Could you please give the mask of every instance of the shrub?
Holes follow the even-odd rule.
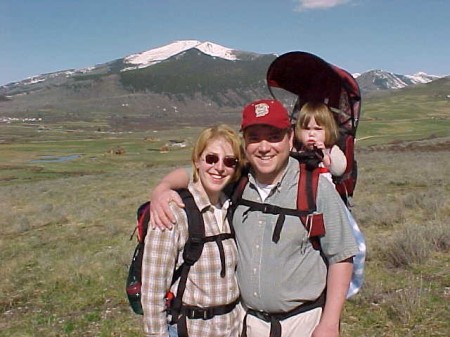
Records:
[[[444,251],[448,250],[450,239],[450,224],[444,225],[431,221],[425,224],[418,224],[404,225],[384,241],[381,254],[384,259],[390,266],[397,267],[407,267],[413,264],[419,264],[425,262],[430,256],[433,251]]]

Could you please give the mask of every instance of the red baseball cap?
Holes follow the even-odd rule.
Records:
[[[263,99],[251,103],[244,107],[242,114],[241,130],[253,125],[267,125],[272,126],[279,129],[283,129],[290,128],[291,124],[289,118],[289,113],[279,101],[275,100]]]

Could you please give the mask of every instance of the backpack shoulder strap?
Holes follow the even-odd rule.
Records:
[[[177,190],[185,205],[184,209],[186,213],[188,222],[188,239],[183,250],[183,257],[184,263],[178,269],[174,275],[173,283],[180,275],[175,275],[184,265],[192,266],[200,257],[202,253],[205,235],[205,227],[202,214],[195,202],[194,197],[188,189]]]
[[[150,201],[147,201],[138,207],[136,217],[137,215],[137,224],[134,231],[131,236],[130,239],[133,237],[135,232],[137,232],[137,239],[139,243],[144,244],[145,237],[147,233],[150,219]]]
[[[351,207],[351,200],[356,185],[358,168],[357,163],[354,156],[354,135],[349,134],[342,137],[342,139],[338,145],[344,153],[347,160],[347,166],[345,171],[343,175],[339,177],[333,177],[334,182],[337,190],[347,207]]]
[[[325,228],[323,218],[323,214],[315,213],[317,210],[316,202],[320,169],[317,167],[312,169],[303,163],[300,163],[300,172],[297,196],[297,207],[301,214],[309,213],[306,215],[300,215],[300,219],[308,232],[309,238],[312,244],[315,249],[320,249],[320,243],[319,238],[325,234]]]
[[[185,211],[187,215],[188,223],[188,241],[187,241],[183,251],[183,255],[184,263],[191,266],[200,258],[203,249],[205,233],[205,227],[202,215],[198,207],[195,202],[194,197],[188,189],[181,189],[177,191],[182,199],[185,205]]]
[[[175,270],[172,280],[172,284],[179,278],[180,280],[178,286],[177,293],[171,304],[170,311],[172,315],[172,321],[177,322],[182,306],[182,300],[186,285],[187,279],[190,269],[199,259],[202,253],[205,241],[205,227],[202,214],[195,202],[194,197],[188,189],[177,190],[185,205],[185,210],[188,221],[188,239],[185,244],[183,251],[183,263],[179,268]]]
[[[231,198],[233,211],[239,204],[249,207],[249,210],[258,211],[271,214],[277,214],[278,218],[274,230],[272,237],[272,241],[276,243],[279,241],[281,232],[286,215],[295,216],[299,216],[308,233],[314,248],[320,249],[318,238],[325,234],[325,228],[323,224],[323,216],[320,214],[315,214],[316,208],[316,202],[318,182],[320,172],[316,165],[312,165],[308,162],[303,162],[303,156],[300,160],[300,174],[297,195],[297,209],[284,208],[279,206],[247,200],[242,198],[243,191],[248,182],[248,174],[244,174],[237,183]]]
[[[306,164],[300,163],[300,168],[298,188],[297,199],[297,208],[302,211],[316,211],[316,202],[318,183],[320,171],[316,168],[311,170],[306,167]]]
[[[250,170],[246,166],[243,170],[239,179],[235,184],[233,191],[230,198],[231,204],[234,207],[238,203],[242,196],[244,190],[249,180],[248,175],[248,171]]]
[[[229,223],[232,234],[235,233],[232,219],[235,211],[242,198],[242,195],[246,185],[247,185],[249,180],[248,175],[249,169],[247,165],[243,170],[239,179],[234,185],[230,198],[230,206],[227,213],[227,219]]]

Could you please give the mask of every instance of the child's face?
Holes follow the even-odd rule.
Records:
[[[301,128],[299,137],[303,145],[308,149],[313,149],[314,146],[322,148],[325,141],[325,129],[317,124],[314,117],[311,118],[306,128]]]

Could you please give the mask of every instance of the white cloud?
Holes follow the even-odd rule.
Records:
[[[296,10],[301,11],[307,10],[322,9],[326,9],[345,4],[351,1],[352,0],[295,0],[296,3],[298,3]]]

